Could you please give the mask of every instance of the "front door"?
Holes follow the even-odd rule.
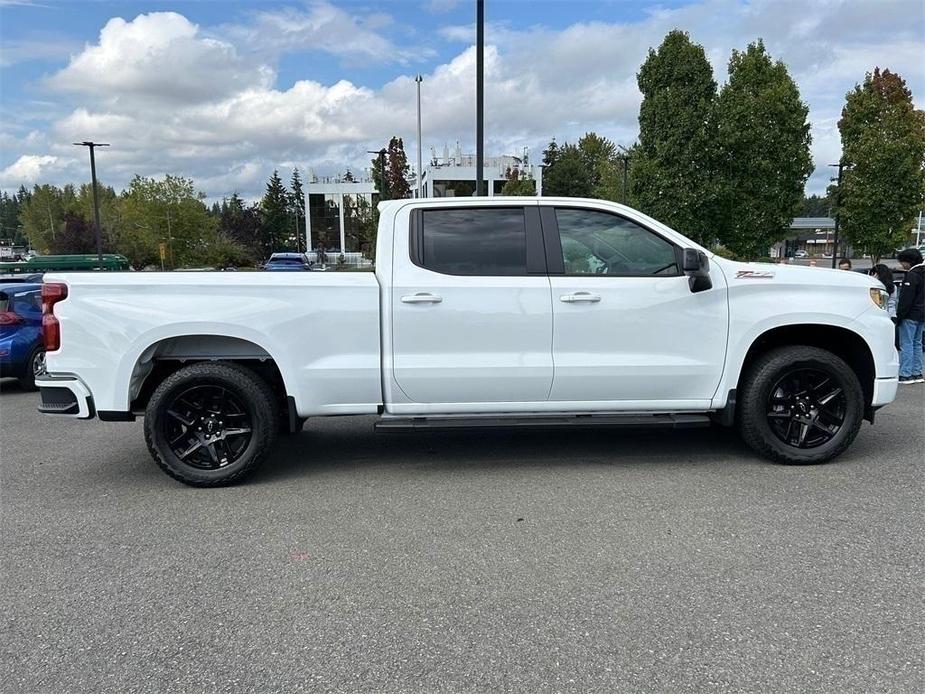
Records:
[[[396,384],[409,400],[419,403],[513,403],[546,401],[552,381],[552,318],[538,210],[535,204],[524,206],[490,206],[472,207],[440,205],[412,212],[408,258],[396,258],[393,265],[392,305],[393,373]]]
[[[543,210],[543,224],[550,256],[550,276],[554,323],[553,350],[555,373],[550,401],[594,401],[607,410],[607,403],[618,403],[621,408],[640,409],[673,407],[699,409],[708,407],[722,375],[726,345],[728,312],[724,278],[714,270],[714,288],[694,293],[679,266],[678,248],[672,241],[634,221],[607,211],[563,205]]]

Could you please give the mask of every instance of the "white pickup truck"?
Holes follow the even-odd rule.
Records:
[[[168,474],[189,485],[210,486],[240,480],[266,458],[279,432],[298,431],[309,417],[380,414],[377,430],[429,427],[614,425],[738,426],[745,441],[758,453],[786,464],[829,461],[850,446],[864,420],[896,396],[898,367],[893,325],[884,308],[886,295],[878,281],[856,273],[785,265],[742,264],[718,257],[657,221],[626,207],[594,199],[497,198],[400,200],[381,203],[375,273],[111,273],[47,275],[43,293],[47,374],[37,379],[45,414],[124,421],[143,414],[145,437],[154,460]]]

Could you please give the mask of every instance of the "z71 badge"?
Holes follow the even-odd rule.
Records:
[[[771,271],[738,270],[735,277],[737,279],[773,279],[775,276],[775,272]]]

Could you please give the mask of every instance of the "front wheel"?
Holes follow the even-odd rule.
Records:
[[[741,390],[738,422],[740,433],[747,444],[758,453],[779,462],[790,464],[811,464],[829,461],[844,452],[857,435],[863,418],[864,402],[863,390],[855,373],[846,362],[832,353],[814,347],[792,346],[774,350],[759,357],[746,374]]]
[[[249,474],[263,461],[275,441],[278,428],[278,413],[273,393],[265,381],[247,368],[231,363],[203,362],[184,367],[167,377],[152,394],[145,413],[145,439],[152,456],[164,472],[180,481],[193,486],[219,486],[237,482]]]

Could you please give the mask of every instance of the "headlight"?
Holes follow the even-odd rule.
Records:
[[[870,288],[869,293],[872,301],[880,308],[886,310],[887,306],[888,294],[885,290],[878,288]]]

